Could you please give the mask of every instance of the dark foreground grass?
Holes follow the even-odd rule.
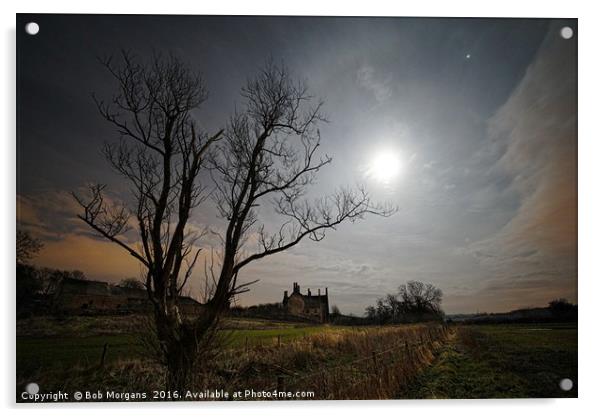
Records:
[[[50,368],[67,369],[74,366],[81,366],[86,367],[100,364],[105,344],[107,345],[105,364],[120,360],[145,358],[139,336],[133,333],[118,333],[116,334],[90,335],[82,337],[68,335],[38,336],[18,336],[16,345],[17,359],[17,368],[19,376],[25,377],[43,368]],[[251,347],[276,345],[280,338],[280,343],[284,344],[304,337],[320,333],[345,330],[336,326],[314,326],[298,327],[289,325],[278,328],[258,329],[226,329],[222,331],[228,347]],[[351,327],[344,329],[352,331]]]
[[[132,335],[120,334],[116,335],[110,335],[79,337],[17,337],[16,347],[17,365],[17,372],[19,376],[25,377],[43,368],[67,369],[73,366],[92,366],[100,363],[105,344],[107,344],[105,363],[109,363],[119,359],[137,358],[141,355],[140,346],[137,337]]]
[[[204,358],[203,366],[194,370],[187,388],[193,392],[202,392],[207,389],[222,389],[228,392],[245,391],[244,400],[276,399],[272,397],[246,396],[246,391],[272,394],[276,391],[309,392],[312,399],[384,399],[399,398],[399,393],[436,358],[437,351],[447,343],[450,333],[449,328],[441,324],[430,323],[411,325],[371,326],[353,328],[340,328],[333,326],[316,326],[277,332],[272,329],[233,331],[228,343]],[[17,393],[21,392],[27,383],[34,381],[41,387],[42,392],[73,391],[141,393],[165,389],[165,370],[156,363],[143,357],[129,359],[120,356],[117,349],[113,354],[116,360],[108,361],[101,367],[98,362],[59,368],[51,364],[43,364],[28,377],[17,376]],[[74,341],[74,351],[64,343],[68,340],[64,337],[61,343],[51,342],[52,348],[43,354],[54,355],[55,360],[62,358],[67,363],[76,355],[80,357],[89,351],[91,357],[95,352],[98,358],[103,350],[93,338],[83,343],[81,339]],[[30,343],[25,350],[40,353],[45,350],[42,344]],[[262,343],[246,343],[252,337]],[[122,352],[131,352],[126,345]],[[104,335],[99,341],[107,340]],[[182,397],[191,400],[195,398]]]
[[[275,383],[277,375],[284,375],[285,388],[310,389],[319,393],[318,398],[502,398],[577,397],[577,330],[575,325],[509,325],[459,326],[433,345],[425,339],[428,334],[422,326],[403,326],[399,328],[316,326],[281,323],[237,322],[224,331],[226,343],[211,375],[207,376],[210,386],[266,388]],[[31,334],[17,336],[17,379],[20,385],[34,379],[53,389],[83,386],[120,388],[124,390],[161,387],[162,369],[146,359],[137,336],[128,329],[112,334],[86,334],[77,338],[72,332],[51,329],[49,335],[42,337]],[[375,364],[372,352],[382,352],[398,340],[427,345],[426,349],[387,352],[378,356]],[[569,392],[560,391],[559,382],[563,378],[571,378],[576,386]],[[107,348],[104,368],[99,367],[105,343]],[[356,359],[368,356],[369,360],[355,363]],[[352,365],[339,367],[349,361]]]
[[[500,325],[459,327],[452,342],[443,349],[434,365],[416,379],[406,396],[416,398],[534,398],[577,397],[577,329],[575,325],[531,325]],[[564,378],[570,378],[574,383],[573,389],[567,393],[559,388],[559,381]]]

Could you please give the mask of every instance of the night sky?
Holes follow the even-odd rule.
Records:
[[[140,268],[127,253],[97,237],[75,216],[77,208],[69,193],[91,182],[107,183],[115,199],[125,194],[126,186],[100,154],[103,142],[118,140],[117,132],[99,116],[90,94],[108,98],[115,90],[115,84],[97,59],[127,49],[144,59],[154,52],[174,54],[204,75],[210,96],[195,117],[210,132],[224,126],[237,105],[241,106],[240,87],[269,59],[286,64],[298,78],[304,79],[315,96],[324,100],[329,123],[321,127],[322,151],[334,157],[333,163],[320,173],[311,195],[327,195],[339,185],[364,183],[376,199],[390,201],[400,209],[392,218],[372,217],[329,233],[321,243],[307,241],[288,251],[243,268],[241,280],[262,279],[239,302],[246,304],[280,301],[283,292],[297,280],[303,289],[329,287],[330,305],[338,305],[344,313],[362,314],[365,307],[408,280],[428,281],[443,289],[445,312],[505,311],[514,308],[543,305],[558,296],[577,302],[577,59],[576,36],[568,40],[560,37],[560,28],[569,25],[577,32],[577,20],[501,19],[130,16],[18,15],[18,187],[18,224],[46,243],[35,263],[42,266],[83,270],[90,278],[114,281],[139,274]],[[194,211],[192,224],[220,230],[225,225],[208,203]],[[20,29],[31,20],[40,24],[39,35],[29,36]],[[189,289],[192,296],[198,289],[198,279]]]

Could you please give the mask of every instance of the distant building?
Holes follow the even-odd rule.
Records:
[[[145,289],[131,288],[114,285],[105,282],[63,278],[57,288],[52,303],[53,311],[75,314],[92,313],[130,313],[151,311],[152,306]],[[180,296],[178,301],[180,310],[183,314],[196,314],[202,310],[203,305],[190,297]]]
[[[321,294],[320,288],[317,295],[312,295],[311,291],[309,288],[306,295],[301,294],[300,287],[296,281],[293,285],[293,290],[289,297],[288,291],[284,291],[283,303],[283,307],[288,315],[303,318],[322,323],[329,322],[329,311],[328,288],[325,289],[325,295]]]

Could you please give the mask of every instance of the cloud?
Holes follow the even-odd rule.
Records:
[[[53,268],[71,270],[75,269],[83,271],[88,277],[116,282],[126,277],[138,277],[140,273],[140,264],[119,247],[110,242],[83,235],[69,234],[59,240],[46,242],[44,247],[35,261],[37,265]]]
[[[378,76],[374,67],[367,65],[363,65],[357,72],[356,77],[358,84],[372,93],[379,104],[384,102],[392,96],[391,77],[383,78]]]
[[[17,194],[17,222],[19,227],[30,232],[37,237],[46,240],[55,240],[61,238],[62,235],[76,231],[84,226],[76,216],[78,209],[77,203],[69,193],[60,191],[47,191],[34,195],[29,195]]]
[[[498,232],[469,246],[468,251],[491,271],[492,276],[479,292],[497,294],[500,300],[511,294],[515,305],[522,299],[543,302],[543,297],[561,296],[576,299],[577,247],[577,145],[575,44],[561,39],[553,27],[533,62],[528,68],[523,78],[507,101],[490,120],[489,133],[494,148],[503,143],[501,154],[490,172],[494,175],[505,177],[510,185],[502,192],[517,196],[519,204],[515,214]]]
[[[91,278],[113,281],[119,280],[128,276],[138,276],[140,271],[138,262],[116,245],[96,236],[92,232],[76,215],[79,211],[78,205],[68,192],[48,190],[39,194],[33,195],[17,195],[17,222],[20,229],[26,230],[36,237],[42,240],[44,246],[34,261],[40,266],[69,270],[77,269],[82,271]]]
[[[34,236],[42,240],[44,246],[34,261],[37,266],[68,270],[81,270],[90,278],[112,282],[117,282],[126,277],[138,277],[144,272],[141,268],[141,264],[122,248],[96,234],[76,216],[82,210],[68,192],[48,190],[37,195],[17,195],[17,221],[20,229],[29,231]],[[211,252],[208,247],[203,249],[196,264],[194,280],[190,280],[185,290],[198,297],[201,287],[201,281],[205,259],[209,257]],[[126,236],[120,236],[121,240],[141,251],[140,239],[133,226],[133,231],[128,232]],[[206,229],[192,220],[187,227],[191,234],[203,234]],[[210,245],[212,235],[206,235],[205,244]],[[111,198],[106,196],[106,201],[111,202]],[[195,246],[195,250],[201,248]]]

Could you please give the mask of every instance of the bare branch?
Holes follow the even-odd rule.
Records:
[[[369,213],[389,217],[396,209],[384,205],[372,203],[366,191],[361,187],[354,191],[342,189],[331,196],[317,201],[311,204],[305,200],[305,194],[314,182],[318,172],[333,160],[327,155],[319,156],[321,135],[318,126],[327,120],[321,112],[322,102],[315,102],[303,82],[294,81],[285,67],[268,62],[258,75],[248,81],[240,93],[246,101],[245,111],[235,113],[224,133],[224,138],[213,150],[208,160],[215,188],[212,196],[220,215],[228,221],[223,241],[224,247],[222,268],[213,300],[217,304],[224,303],[235,293],[246,288],[238,288],[236,281],[239,271],[250,262],[287,250],[307,238],[314,241],[321,241],[327,232],[345,221],[355,222]],[[283,220],[276,233],[270,234],[260,219],[257,209],[261,206],[271,206]],[[246,244],[251,236],[255,236],[259,247],[258,251],[245,257]]]

